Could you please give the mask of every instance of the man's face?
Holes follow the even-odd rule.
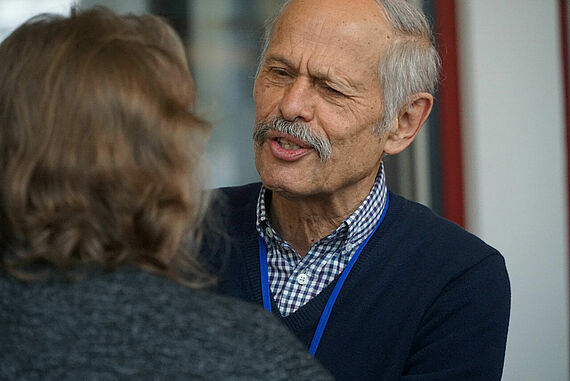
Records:
[[[349,3],[344,0],[296,0],[289,5],[275,26],[265,58],[254,86],[254,100],[256,108],[256,124],[276,118],[303,123],[311,134],[330,142],[331,154],[324,162],[310,145],[285,133],[277,133],[270,129],[262,141],[254,144],[256,167],[264,184],[269,188],[287,197],[320,197],[342,192],[362,191],[361,187],[370,187],[380,166],[385,138],[373,132],[373,126],[380,120],[382,113],[381,90],[377,72],[381,52],[390,38],[390,32],[383,20],[379,6],[372,0],[354,0]]]

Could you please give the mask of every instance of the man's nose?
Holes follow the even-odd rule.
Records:
[[[309,122],[313,119],[314,111],[314,90],[313,92],[311,81],[303,77],[297,77],[286,90],[279,106],[283,117],[289,121],[293,121],[298,118],[305,122]]]

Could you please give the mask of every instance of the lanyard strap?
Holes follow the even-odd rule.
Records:
[[[267,249],[266,244],[262,237],[258,234],[260,264],[261,289],[264,309],[271,313],[272,311],[270,294],[269,287],[268,276],[267,253]]]
[[[309,348],[309,353],[314,357],[329,319],[333,307],[345,281],[365,246],[381,224],[388,208],[389,198],[387,194],[386,202],[379,220],[371,233],[359,247],[343,271],[336,284],[327,302],[319,320],[318,324]],[[261,281],[261,286],[263,305],[268,312],[272,312],[268,278],[267,253],[267,247],[265,242],[262,237],[258,234]]]

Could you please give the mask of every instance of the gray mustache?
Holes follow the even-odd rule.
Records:
[[[264,120],[258,121],[253,132],[253,141],[257,144],[262,145],[267,139],[267,134],[271,130],[287,134],[308,143],[318,154],[321,162],[325,162],[330,159],[331,153],[331,145],[329,140],[312,132],[307,123],[302,122],[297,120],[292,122],[286,120],[280,117],[274,117]]]

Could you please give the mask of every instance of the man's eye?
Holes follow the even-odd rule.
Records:
[[[289,74],[286,70],[278,68],[273,68],[272,71],[274,75],[281,77],[288,77],[289,75]]]
[[[321,87],[328,93],[332,95],[339,96],[345,95],[343,93],[325,84],[322,84]]]

